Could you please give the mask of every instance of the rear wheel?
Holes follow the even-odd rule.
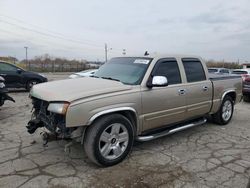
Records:
[[[26,88],[29,92],[33,86],[34,85],[38,84],[39,82],[36,80],[29,80],[26,85]]]
[[[104,166],[111,166],[116,164],[124,160],[130,151],[132,147],[134,139],[134,133],[133,126],[129,120],[125,117],[119,114],[113,114],[106,116],[102,117],[99,119],[92,125],[87,130],[85,134],[84,147],[86,153],[89,159],[93,162],[99,165]]]
[[[219,124],[220,125],[225,125],[229,123],[233,115],[234,107],[234,103],[231,97],[229,96],[225,96],[225,97],[222,102],[221,106],[218,112],[212,116],[215,123]]]

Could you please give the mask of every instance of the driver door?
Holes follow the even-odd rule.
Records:
[[[152,72],[151,76],[165,76],[168,80],[168,86],[164,87],[160,87],[146,88],[142,93],[142,99],[143,109],[142,109],[144,121],[143,124],[143,131],[158,128],[175,123],[179,122],[184,120],[186,116],[186,109],[187,111],[186,100],[185,89],[183,88],[181,75],[178,63],[175,58],[168,58],[166,59],[162,59],[157,62]]]

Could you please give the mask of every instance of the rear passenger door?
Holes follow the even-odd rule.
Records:
[[[182,58],[182,62],[186,76],[186,82],[187,80],[186,86],[187,108],[187,117],[189,118],[193,118],[198,117],[205,114],[209,112],[212,104],[212,85],[211,81],[206,78],[206,74],[204,69],[203,66],[204,66],[200,60],[196,58]]]
[[[182,84],[182,80],[178,63],[177,63],[176,59],[172,58],[166,58],[158,61],[153,69],[151,73],[151,77],[156,76],[163,76],[167,77],[168,81],[168,86],[164,87],[160,87],[146,88],[142,93],[142,102],[143,106],[142,110],[144,118],[143,129],[144,131],[157,128],[184,120],[186,116],[185,117],[186,107],[186,96],[181,93],[183,88]]]

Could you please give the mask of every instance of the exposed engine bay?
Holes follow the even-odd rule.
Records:
[[[78,131],[78,135],[74,135],[73,133],[78,129],[76,128],[67,128],[65,125],[65,115],[58,114],[48,111],[49,102],[45,101],[32,97],[33,111],[31,119],[28,123],[27,127],[27,131],[31,134],[33,134],[38,128],[42,128],[44,127],[47,131],[42,135],[45,142],[46,143],[47,143],[49,138],[49,134],[54,136],[59,139],[70,139],[81,136],[81,132]]]

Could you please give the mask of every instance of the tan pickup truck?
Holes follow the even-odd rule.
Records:
[[[70,138],[81,142],[84,146],[85,151],[90,160],[99,165],[104,166],[109,166],[114,165],[122,161],[129,153],[133,144],[134,140],[141,141],[147,141],[174,133],[188,128],[206,123],[208,117],[212,117],[215,123],[222,125],[228,124],[232,118],[235,104],[241,100],[242,96],[242,80],[240,76],[229,76],[209,75],[205,64],[200,57],[190,56],[168,55],[167,56],[149,57],[120,57],[114,58],[104,65],[91,77],[72,79],[57,81],[35,85],[31,91],[30,95],[33,102],[34,111],[32,118],[27,127],[30,134],[34,133],[37,128],[44,127],[50,132],[61,138]]]

